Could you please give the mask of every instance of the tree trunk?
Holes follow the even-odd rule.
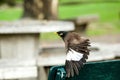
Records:
[[[45,19],[50,19],[48,20],[53,19],[54,19],[54,20],[58,18],[58,0],[43,0],[44,5],[43,8],[44,13],[45,17]]]
[[[43,7],[43,4],[41,0],[24,0],[24,10],[23,17],[27,18],[25,17],[29,18],[33,18],[42,19],[44,18],[43,12],[43,8],[42,10]]]
[[[57,19],[58,13],[58,0],[24,0],[24,10],[23,17],[33,18],[36,19]]]

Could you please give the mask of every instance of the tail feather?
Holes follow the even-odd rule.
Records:
[[[66,61],[65,65],[66,63],[65,67],[66,71],[66,77],[70,77],[70,68],[69,61]]]
[[[73,64],[73,68],[77,76],[79,74],[79,70],[76,64],[74,62]]]
[[[70,69],[70,74],[72,78],[74,75],[74,69],[73,71],[74,67],[72,61],[69,61]]]

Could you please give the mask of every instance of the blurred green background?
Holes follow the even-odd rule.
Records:
[[[99,16],[99,21],[98,21],[94,23],[92,23],[92,26],[88,27],[86,34],[88,36],[95,36],[109,34],[116,34],[120,33],[120,0],[59,0],[59,19],[69,19],[80,16],[85,15],[94,14],[98,14]],[[0,9],[0,21],[6,20],[8,21],[17,20],[21,18],[23,11],[23,6],[22,8],[23,0],[15,0],[15,2],[17,5],[13,7],[6,6],[6,4],[1,4]],[[59,38],[54,34],[52,33],[42,33],[41,37],[42,37],[43,41],[45,39],[55,40]],[[52,34],[52,38],[51,36]]]

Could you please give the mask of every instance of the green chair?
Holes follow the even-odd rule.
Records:
[[[120,80],[120,60],[109,60],[111,61],[107,61],[93,62],[89,62],[84,65],[83,69],[80,70],[80,74],[77,76],[75,76],[71,78],[66,78],[65,75],[66,77],[66,73],[64,67],[65,66],[56,66],[51,68],[49,73],[48,80]]]

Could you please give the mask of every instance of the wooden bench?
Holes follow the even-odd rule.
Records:
[[[89,57],[87,61],[89,62],[94,61],[99,61],[113,59],[116,57],[120,57],[120,49],[119,51],[120,44],[117,43],[117,44],[98,43],[91,43],[92,46],[90,47],[91,51]],[[56,46],[52,47],[51,46],[46,48],[43,48],[42,52],[43,53],[39,55],[38,62],[37,61],[38,66],[49,66],[60,65],[64,65],[65,63],[66,55],[64,44],[63,47],[60,43],[59,47],[57,43]],[[43,60],[42,61],[42,62],[39,61]]]
[[[77,17],[72,19],[68,19],[68,21],[70,21],[74,22],[75,26],[75,31],[79,33],[84,33],[86,30],[89,24],[93,22],[98,21],[99,17],[99,15],[95,14],[91,14],[89,15],[85,15]]]
[[[55,43],[54,41],[54,44],[47,43],[45,43],[49,45],[43,45],[43,48],[41,54],[39,55],[37,65],[40,66],[45,66],[43,67],[47,70],[43,71],[46,72],[46,77],[47,77],[49,70],[51,66],[62,65],[66,64],[65,63],[66,55],[65,46],[64,48],[64,44],[63,42]],[[117,44],[97,43],[91,43],[92,46],[90,48],[91,51],[89,57],[87,61],[90,62],[98,61],[111,60],[117,58],[115,57],[119,57],[120,59],[120,49],[119,51],[120,44],[117,43]],[[39,61],[43,60],[42,61],[42,62]]]
[[[42,48],[41,49],[40,40],[40,33],[43,32],[54,32],[63,30],[66,31],[74,30],[74,24],[72,22],[64,21],[33,21],[27,20],[29,21],[23,20],[19,20],[21,21],[5,22],[0,22],[0,79],[19,79],[28,80],[22,78],[34,77],[34,79],[37,75],[37,78],[33,80],[45,80],[44,73],[43,75],[44,71],[43,65],[38,67],[36,63],[37,63],[37,58]],[[32,63],[31,60],[33,59],[35,60],[35,63],[31,66],[32,65],[27,65],[26,67],[26,64],[31,63]],[[15,62],[14,60],[10,61],[12,60],[10,59],[15,59]],[[31,61],[28,61],[26,62],[26,60],[30,60]],[[17,64],[20,63],[21,65]],[[39,61],[40,62],[43,60]],[[25,61],[26,63],[24,64]],[[64,25],[64,29],[63,27]]]

